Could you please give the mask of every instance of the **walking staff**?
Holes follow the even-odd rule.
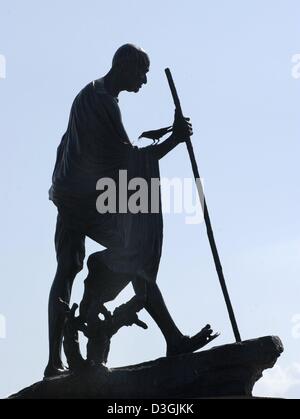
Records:
[[[207,205],[205,197],[195,156],[190,138],[187,138],[186,143],[195,179],[200,200],[202,206],[208,237],[214,260],[215,265],[226,304],[235,337],[237,343],[241,342],[241,338],[237,323],[230,298],[227,287],[220,258],[218,253]],[[168,67],[165,71],[173,98],[175,106],[176,112],[179,116],[183,116],[183,114],[180,102],[171,72]]]

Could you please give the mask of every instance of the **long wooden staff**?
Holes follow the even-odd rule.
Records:
[[[209,241],[214,260],[215,265],[226,304],[233,330],[236,342],[241,342],[241,338],[233,309],[227,287],[221,263],[216,244],[205,197],[194,152],[191,140],[189,137],[186,141],[187,147],[196,183],[199,196],[203,211]],[[183,117],[183,114],[180,102],[170,69],[168,67],[165,71],[168,81],[173,98],[176,110],[178,113],[179,117]]]

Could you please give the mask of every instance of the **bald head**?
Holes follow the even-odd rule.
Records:
[[[112,66],[108,74],[104,78],[106,87],[115,97],[122,91],[134,92],[136,93],[141,89],[142,85],[147,83],[147,75],[150,65],[150,61],[148,56],[145,51],[141,48],[132,44],[125,44],[117,50],[113,58]]]
[[[125,44],[118,49],[113,57],[112,68],[120,67],[122,68],[127,67],[125,68],[131,67],[129,68],[137,67],[143,69],[149,69],[150,61],[149,57],[145,51],[141,48],[135,45],[131,44]]]

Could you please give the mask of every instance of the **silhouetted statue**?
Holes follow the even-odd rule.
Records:
[[[88,337],[88,361],[98,363],[105,362],[108,354],[110,339],[122,326],[135,324],[147,328],[138,318],[136,313],[145,308],[158,325],[166,340],[168,356],[192,352],[202,347],[216,337],[208,325],[193,337],[184,336],[172,320],[156,282],[162,247],[162,218],[161,209],[155,213],[99,213],[96,208],[97,193],[96,186],[99,179],[110,178],[118,182],[119,170],[127,170],[128,178],[145,178],[149,183],[152,178],[159,178],[159,160],[180,143],[192,134],[192,127],[186,118],[176,116],[173,126],[142,134],[155,140],[170,132],[170,136],[162,143],[142,148],[133,147],[123,126],[118,101],[119,92],[125,91],[137,93],[147,79],[150,63],[148,55],[141,49],[133,45],[127,44],[118,49],[114,57],[111,70],[103,77],[87,85],[76,97],[72,106],[68,127],[58,148],[57,157],[50,194],[50,198],[58,208],[58,214],[55,241],[58,265],[49,300],[49,337],[50,349],[49,362],[45,371],[46,378],[65,372],[61,359],[62,340],[65,333],[65,350],[70,367],[81,364],[81,358],[77,341],[79,329]],[[85,282],[85,290],[79,317],[75,317],[76,306],[69,308],[72,286],[77,273],[82,269],[85,255],[85,236],[104,246],[106,250],[90,255],[87,262],[89,272]],[[125,305],[115,310],[113,315],[105,309],[104,304],[114,299],[131,281],[136,296]],[[99,313],[103,313],[104,319],[99,320]]]

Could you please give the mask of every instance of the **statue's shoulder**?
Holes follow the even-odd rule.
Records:
[[[100,78],[93,81],[92,81],[91,85],[93,89],[97,94],[102,95],[106,95],[108,94],[106,88],[105,90],[104,78]]]
[[[117,105],[118,107],[118,99],[110,94],[106,89],[105,86],[104,82],[104,78],[100,78],[96,80],[94,80],[91,84],[90,82],[90,87],[99,100],[100,100],[104,101],[113,105]]]

